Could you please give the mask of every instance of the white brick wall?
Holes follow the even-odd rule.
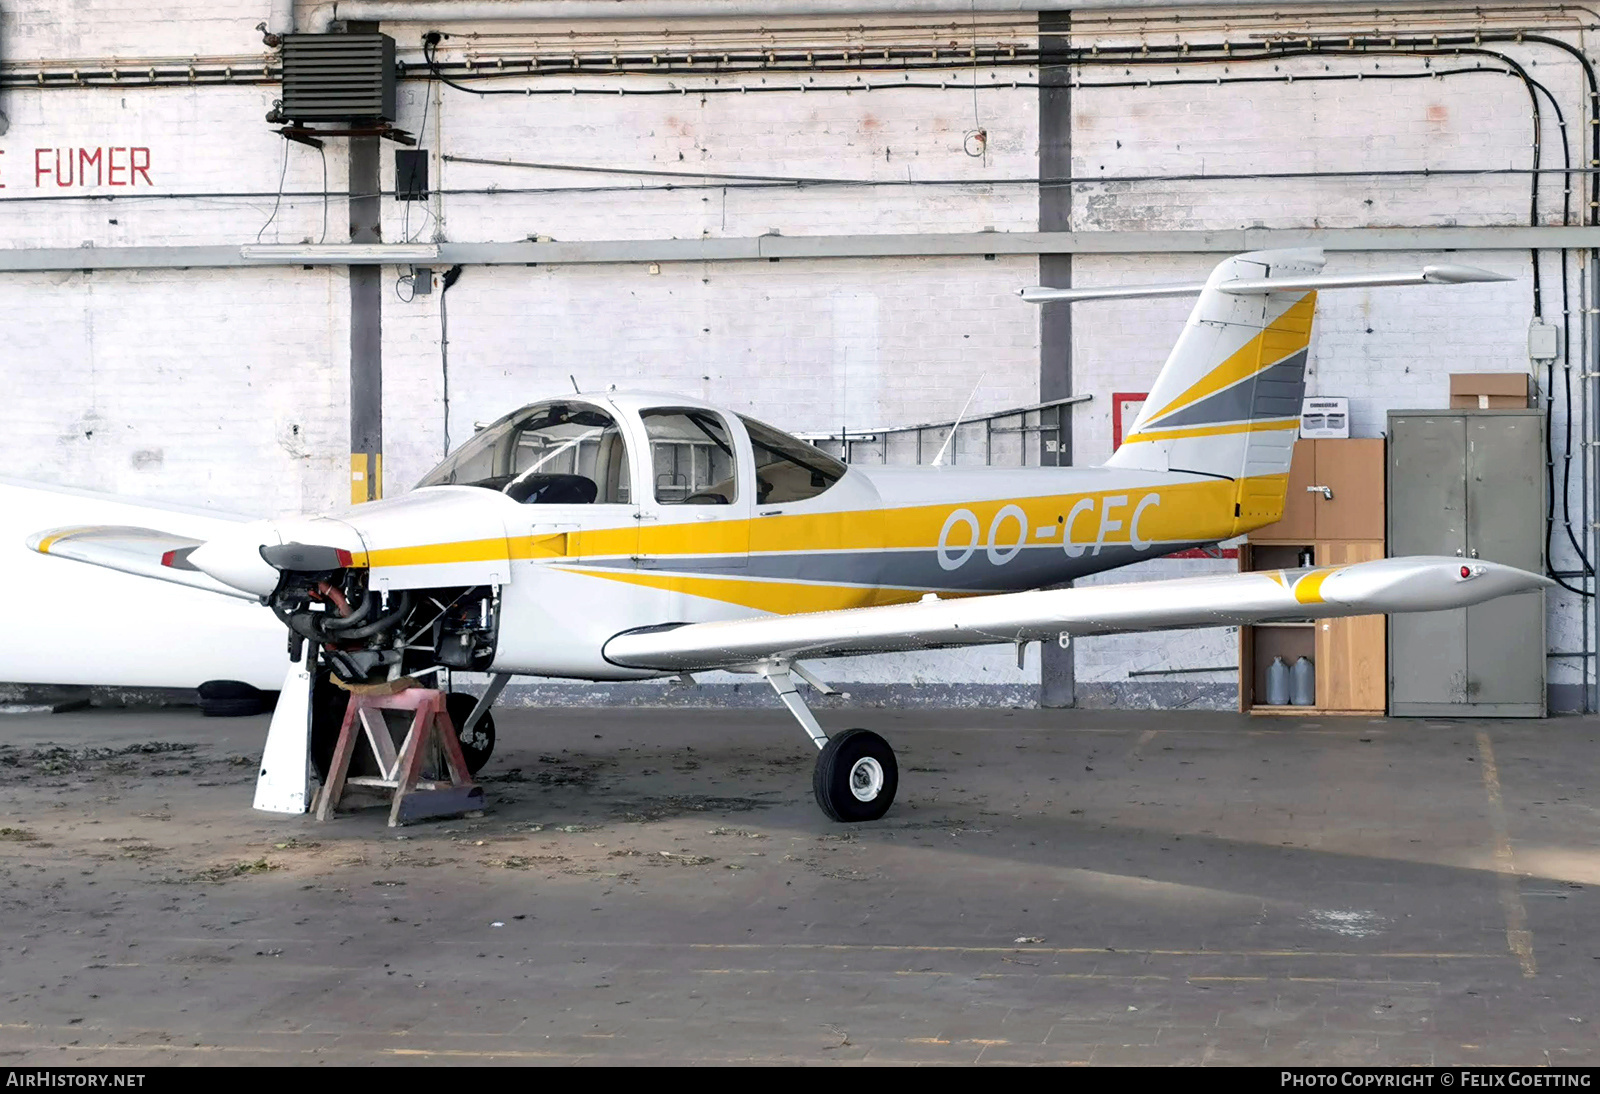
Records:
[[[259,514],[326,508],[348,498],[347,290],[343,273],[262,270],[202,271],[149,270],[4,276],[0,381],[6,393],[4,452],[8,476],[125,496]]]
[[[1004,181],[1037,175],[1037,92],[986,86],[974,97],[961,73],[947,90],[646,97],[478,96],[410,81],[401,85],[401,126],[422,130],[437,192],[427,211],[384,202],[384,237],[459,240],[684,238],[887,232],[1027,231],[1037,227],[1037,190]],[[450,294],[451,437],[459,444],[477,422],[567,384],[669,387],[718,398],[795,429],[903,424],[952,417],[981,375],[974,413],[1037,398],[1038,316],[1010,293],[1039,279],[1034,260],[972,258],[726,263],[468,269]],[[0,275],[0,380],[11,394],[0,451],[10,475],[254,512],[335,505],[346,494],[348,291],[342,274],[295,269]],[[154,186],[103,200],[0,205],[0,248],[248,243],[343,239],[348,214],[339,196],[272,199],[273,191],[346,191],[345,148],[286,145],[264,121],[275,86],[0,92],[0,199],[32,195],[34,148],[148,147]],[[1526,90],[1503,75],[1317,83],[1302,77],[1335,70],[1420,71],[1413,58],[1227,65],[1226,75],[1297,74],[1296,82],[1081,90],[1073,98],[1073,172],[1082,176],[1528,166],[1532,146]],[[1376,436],[1390,407],[1442,404],[1448,372],[1521,368],[1531,304],[1525,254],[1451,255],[1520,276],[1513,286],[1327,294],[1319,311],[1310,390],[1351,396],[1356,434]],[[1073,189],[1078,230],[1513,224],[1527,220],[1527,176],[1363,178],[1080,184]],[[135,4],[128,0],[13,0],[0,13],[5,58],[261,56],[262,0]],[[1110,452],[1110,393],[1147,388],[1188,312],[1187,300],[1080,304],[1074,317],[1074,386],[1095,398],[1073,412],[1076,459],[1092,464]],[[387,487],[413,483],[443,452],[438,294],[405,302],[385,291]],[[809,177],[969,180],[980,186],[623,191],[650,179],[490,167],[440,159],[458,157]],[[1116,682],[1131,669],[1227,664],[1234,655],[1230,633],[1080,641],[1080,678]],[[839,679],[1016,683],[1037,676],[1005,650],[848,663]],[[1214,261],[1207,256],[1080,256],[1078,284],[1199,279]],[[1569,130],[1582,129],[1577,68],[1550,49],[1516,50],[1568,109]],[[1552,648],[1577,648],[1582,617],[1566,598],[1551,597]],[[1440,255],[1334,255],[1330,270],[1413,265]],[[1216,562],[1142,565],[1128,577],[1206,570]],[[1225,74],[1212,67],[1134,70],[1153,79]],[[268,193],[267,197],[154,200],[151,193]],[[974,127],[989,131],[987,155],[968,157],[961,136]],[[1545,165],[1559,165],[1559,133],[1546,109]],[[1546,176],[1545,222],[1559,211],[1557,176]],[[1105,66],[1080,73],[1086,83],[1128,78]],[[978,75],[981,85],[1036,77],[1021,71]],[[1552,679],[1575,680],[1575,662],[1553,662]],[[422,27],[388,28],[408,50]],[[486,188],[551,188],[546,193],[464,193]],[[606,87],[655,85],[644,78],[606,78]],[[1558,533],[1557,565],[1572,562]]]
[[[468,268],[449,293],[451,436],[456,443],[470,435],[474,421],[488,421],[545,393],[570,390],[570,375],[585,389],[632,388],[685,392],[711,398],[796,430],[865,427],[953,418],[981,378],[972,413],[1030,403],[1037,393],[1038,318],[1013,292],[1037,279],[1034,259],[972,257],[886,261],[873,260],[666,264],[653,276],[645,265]],[[392,484],[412,483],[438,460],[442,444],[438,295],[403,304],[391,295],[386,301],[386,466]]]

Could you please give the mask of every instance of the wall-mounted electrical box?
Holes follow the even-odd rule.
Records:
[[[428,151],[419,149],[403,149],[395,151],[395,200],[400,201],[426,201],[429,196],[429,176]]]
[[[394,40],[386,35],[374,33],[331,33],[327,34],[289,34],[282,38],[282,104],[278,112],[287,120],[301,124],[317,122],[359,123],[392,122],[396,116],[396,73]]]
[[[1559,340],[1557,327],[1553,324],[1540,319],[1535,319],[1530,324],[1528,338],[1530,359],[1537,361],[1554,360],[1559,354]]]

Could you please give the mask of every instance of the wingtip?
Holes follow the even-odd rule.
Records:
[[[1515,281],[1516,277],[1477,267],[1454,264],[1435,264],[1424,267],[1423,273],[1426,280],[1433,283],[1456,284]]]

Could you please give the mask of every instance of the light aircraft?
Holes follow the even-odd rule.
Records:
[[[677,395],[613,392],[557,396],[517,409],[479,432],[405,495],[327,514],[244,523],[206,541],[149,529],[89,526],[41,532],[28,541],[36,551],[262,602],[290,631],[291,677],[269,736],[263,779],[272,765],[280,718],[300,747],[280,753],[305,783],[305,742],[321,674],[356,683],[415,677],[445,667],[492,674],[486,695],[452,704],[474,768],[493,746],[488,709],[514,674],[619,682],[728,669],[765,677],[820,751],[812,784],[821,810],[839,822],[881,818],[896,796],[898,769],[889,743],[864,728],[827,735],[800,695],[795,678],[827,691],[804,662],[833,656],[997,643],[1068,642],[1072,636],[1455,608],[1548,586],[1548,579],[1489,561],[1442,557],[1388,558],[1349,565],[1062,588],[1076,578],[1244,534],[1282,516],[1318,289],[1509,280],[1468,266],[1429,266],[1415,273],[1325,276],[1320,250],[1245,253],[1222,261],[1203,285],[1022,290],[1031,303],[1198,293],[1198,301],[1127,437],[1104,467],[985,468],[849,466],[778,429],[725,408]]]

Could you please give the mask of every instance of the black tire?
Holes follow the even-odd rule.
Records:
[[[832,737],[819,755],[814,771],[813,787],[818,806],[833,820],[847,823],[880,819],[894,802],[898,782],[898,768],[893,750],[882,737],[871,731],[855,728]]]
[[[237,681],[217,680],[204,682],[197,690],[199,706],[203,715],[209,717],[235,717],[259,715],[269,709],[265,694],[249,684]]]
[[[351,694],[328,680],[328,672],[319,673],[312,700],[311,761],[319,779],[325,783]]]
[[[495,723],[491,712],[486,711],[475,727],[470,739],[464,735],[459,737],[464,759],[471,774],[476,775],[486,764],[492,755],[496,739]],[[478,700],[475,696],[465,693],[451,693],[447,695],[446,710],[459,736]]]

